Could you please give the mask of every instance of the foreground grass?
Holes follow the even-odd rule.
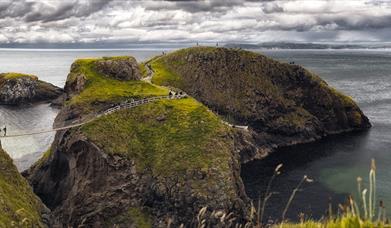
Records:
[[[389,224],[386,224],[382,222],[377,222],[365,221],[361,220],[358,216],[353,216],[349,215],[338,219],[330,219],[322,222],[316,221],[308,221],[301,223],[284,223],[277,225],[273,226],[276,228],[374,228],[391,227]]]
[[[13,163],[12,159],[0,148],[0,227],[43,227],[40,216],[41,204],[37,197],[35,195],[27,182],[19,173]]]

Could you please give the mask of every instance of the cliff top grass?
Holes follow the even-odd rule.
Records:
[[[230,129],[221,122],[220,119],[211,112],[203,105],[191,98],[176,100],[164,100],[136,107],[132,109],[119,111],[108,116],[103,117],[82,127],[82,131],[96,144],[106,152],[110,154],[115,154],[125,156],[136,160],[140,169],[150,168],[155,175],[170,175],[176,173],[184,173],[188,170],[207,170],[213,167],[223,172],[229,170],[227,161],[230,157],[231,143],[228,137]]]
[[[83,74],[86,78],[87,81],[84,90],[78,95],[73,97],[69,102],[70,105],[91,105],[92,103],[107,102],[115,102],[123,100],[127,98],[139,98],[155,96],[168,95],[168,89],[161,87],[142,81],[135,80],[123,81],[108,77],[96,71],[95,66],[96,61],[104,59],[110,59],[114,60],[130,57],[105,57],[101,59],[80,59],[75,61],[72,67],[72,70],[67,79],[69,81],[75,80],[78,74]]]
[[[2,78],[7,80],[12,79],[26,77],[32,78],[34,80],[38,80],[38,77],[34,75],[21,73],[11,72],[7,72],[9,73],[4,73],[0,74],[0,79],[2,76]]]
[[[19,173],[13,163],[12,159],[0,147],[0,227],[43,227],[40,216],[40,211],[42,206],[41,203],[35,195],[27,182]]]

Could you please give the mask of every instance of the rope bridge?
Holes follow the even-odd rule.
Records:
[[[68,129],[84,125],[91,122],[100,117],[112,114],[113,113],[120,110],[129,109],[146,104],[156,101],[164,99],[181,99],[187,97],[187,95],[183,94],[179,94],[177,95],[159,96],[137,100],[134,100],[130,102],[125,102],[110,108],[104,111],[94,115],[91,119],[85,120],[79,123],[76,123],[81,120],[71,120],[71,124],[66,126],[49,129],[33,131],[34,132],[28,132],[12,134],[4,136],[0,136],[0,140],[2,138],[8,138],[26,136],[41,134],[59,131]]]

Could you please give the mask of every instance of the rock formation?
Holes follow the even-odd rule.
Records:
[[[141,75],[139,67],[136,60],[132,57],[120,57],[115,59],[111,58],[103,58],[103,59],[96,62],[96,70],[101,73],[110,77],[117,78],[115,79],[122,80],[139,80],[141,79]]]
[[[45,101],[49,101],[53,100],[57,98],[63,93],[61,89],[49,83],[44,82],[39,80],[36,76],[17,73],[2,73],[0,76],[0,104],[11,105],[15,105],[26,104]]]
[[[279,62],[262,55],[248,51],[223,48],[198,47],[180,50],[157,59],[151,63],[152,67],[168,73],[156,75],[153,79],[154,83],[180,88],[213,110],[231,121],[240,125],[249,125],[253,134],[246,134],[247,141],[257,145],[257,150],[245,150],[242,154],[242,162],[264,157],[276,148],[316,140],[331,134],[367,129],[371,126],[367,118],[351,98],[332,88],[316,75],[300,66]]]

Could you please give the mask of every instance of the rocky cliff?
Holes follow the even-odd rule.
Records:
[[[49,101],[53,100],[57,98],[63,93],[61,89],[49,83],[38,80],[37,76],[17,73],[2,73],[0,76],[0,104],[11,105],[16,105],[25,104],[44,101]]]
[[[217,221],[223,221],[224,225],[250,220],[250,203],[244,191],[240,173],[240,163],[265,156],[278,147],[315,140],[331,134],[370,128],[369,121],[350,98],[333,89],[317,76],[299,66],[281,63],[255,53],[219,48],[200,48],[182,50],[150,60],[148,68],[154,72],[152,80],[155,84],[139,80],[140,71],[134,58],[120,57],[97,59],[81,59],[73,63],[65,87],[66,101],[54,125],[63,125],[68,121],[90,118],[101,111],[129,100],[168,95],[169,90],[156,84],[180,88],[193,97],[160,100],[130,109],[120,110],[79,127],[58,132],[50,150],[30,169],[25,173],[35,192],[52,211],[51,226],[124,227],[161,227],[185,225],[191,226],[197,223],[199,209],[207,206],[205,223],[212,226]],[[248,131],[230,127],[226,122],[250,126]]]
[[[150,63],[156,73],[152,80],[156,84],[176,87],[183,90],[231,122],[241,125],[249,125],[251,132],[238,135],[240,140],[250,142],[251,147],[243,150],[241,154],[243,163],[255,158],[260,158],[265,156],[276,148],[316,140],[331,134],[367,129],[371,126],[368,119],[351,98],[328,86],[326,82],[313,73],[300,66],[282,63],[253,52],[223,48],[198,47],[180,50],[156,59]]]
[[[122,227],[140,227],[144,226],[165,227],[170,223],[177,226],[183,223],[189,225],[194,224],[199,210],[208,205],[208,214],[214,210],[220,212],[212,218],[217,220],[226,213],[233,212],[238,216],[237,220],[246,218],[249,204],[240,177],[240,166],[238,154],[234,150],[235,144],[233,131],[203,105],[191,98],[174,100],[162,100],[127,110],[122,110],[98,119],[79,128],[58,132],[51,148],[40,161],[25,173],[36,193],[52,211],[52,226],[70,226],[107,227],[118,225]],[[165,88],[141,81],[135,80],[132,76],[124,75],[119,79],[113,71],[116,67],[107,72],[100,70],[100,61],[109,61],[115,65],[123,58],[88,59],[78,60],[73,64],[66,84],[67,100],[54,124],[62,125],[64,121],[85,116],[130,99],[167,95],[169,91]],[[127,73],[138,76],[138,68]]]
[[[45,227],[44,221],[48,218],[47,216],[49,212],[41,202],[37,196],[35,196],[31,188],[27,182],[19,173],[12,160],[8,155],[1,147],[1,141],[0,144],[0,227]]]

